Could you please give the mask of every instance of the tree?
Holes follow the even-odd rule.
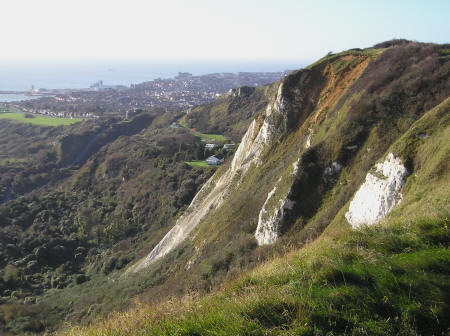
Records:
[[[202,148],[201,145],[197,145],[195,149],[195,158],[196,160],[200,160],[204,159],[204,153]]]

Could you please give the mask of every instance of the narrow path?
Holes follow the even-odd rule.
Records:
[[[99,139],[101,136],[106,130],[106,128],[105,128],[93,137],[93,138],[77,156],[73,162],[72,165],[73,166],[79,165],[86,157],[89,151],[92,147]]]

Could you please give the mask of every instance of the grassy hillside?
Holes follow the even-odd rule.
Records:
[[[251,165],[241,177],[238,173],[235,181],[229,181],[230,189],[220,207],[212,207],[189,238],[166,258],[146,271],[151,278],[154,272],[163,275],[164,281],[156,287],[150,287],[140,299],[150,302],[162,292],[171,295],[189,292],[206,292],[275,255],[282,255],[288,250],[297,248],[319,237],[363,182],[367,172],[403,134],[417,120],[428,110],[441,102],[447,97],[449,63],[441,60],[438,45],[410,44],[405,46],[386,50],[375,57],[371,54],[360,56],[360,52],[348,52],[343,56],[357,59],[335,75],[332,63],[341,59],[324,60],[313,67],[293,73],[284,80],[283,93],[285,98],[286,116],[272,121],[276,131],[274,140],[266,145],[259,165]],[[254,237],[260,211],[269,193],[277,185],[276,201],[285,196],[289,189],[296,205],[284,224],[282,234],[274,245],[258,247]],[[335,162],[342,164],[342,170],[326,176],[325,172]],[[299,171],[294,180],[292,173],[292,164],[299,159]],[[215,173],[217,179],[226,172],[229,166],[224,165]],[[392,70],[393,64],[404,64],[396,72]],[[270,212],[277,205],[274,201],[268,205]],[[309,134],[312,134],[309,148],[305,147]],[[278,83],[269,88],[276,94]],[[422,88],[420,96],[413,93],[418,88]],[[433,78],[443,78],[432,86]],[[421,67],[417,67],[418,62],[427,62]],[[261,123],[259,114],[255,120]]]
[[[6,157],[1,161],[1,201],[9,193],[13,199],[0,207],[0,333],[21,334],[26,331],[40,332],[58,325],[67,316],[74,320],[93,318],[92,311],[85,309],[88,302],[104,302],[112,290],[109,277],[122,269],[134,258],[139,257],[168,231],[168,226],[186,206],[213,170],[188,166],[185,161],[195,159],[196,149],[202,146],[199,140],[186,129],[171,130],[168,121],[162,123],[161,116],[149,119],[144,115],[127,122],[111,120],[78,124],[66,129],[5,122],[3,149]],[[119,283],[117,295],[99,311],[107,311],[124,303],[143,289],[139,279],[134,279],[126,286]],[[101,135],[78,166],[71,165],[73,161],[101,131]],[[84,291],[80,292],[82,283],[86,283]]]
[[[60,118],[52,117],[38,116],[32,115],[32,117],[26,117],[26,115],[22,113],[16,113],[12,112],[10,113],[0,113],[0,119],[5,119],[12,120],[24,123],[28,123],[37,125],[46,126],[51,126],[70,125],[81,121],[84,119],[76,118]]]
[[[128,312],[114,314],[103,322],[84,328],[73,328],[62,335],[276,335],[322,335],[329,334],[362,335],[443,335],[449,332],[450,326],[447,316],[450,312],[450,253],[448,248],[450,241],[450,172],[449,167],[450,145],[450,98],[442,104],[427,113],[419,120],[392,146],[392,150],[404,158],[409,157],[414,163],[414,172],[407,180],[401,205],[384,221],[374,226],[353,230],[343,222],[343,207],[323,236],[302,248],[267,263],[224,285],[220,291],[202,298],[189,296],[153,306],[140,306]],[[428,138],[420,139],[418,134],[427,134]]]
[[[75,335],[143,335],[308,334],[440,334],[449,328],[443,317],[448,313],[448,257],[449,121],[450,63],[446,45],[393,41],[363,50],[355,49],[327,56],[305,69],[297,70],[279,82],[260,88],[241,88],[219,98],[215,103],[197,107],[186,113],[154,113],[130,122],[112,121],[79,123],[66,128],[44,128],[49,140],[40,139],[40,132],[27,129],[35,126],[13,123],[43,143],[37,151],[26,140],[26,151],[51,155],[49,160],[33,160],[46,162],[39,174],[62,173],[42,186],[29,184],[26,173],[38,174],[18,154],[20,143],[7,141],[8,161],[4,161],[9,186],[24,186],[24,197],[0,205],[0,332],[15,334],[50,331],[61,326],[61,320],[86,326],[67,331]],[[409,174],[402,191],[403,199],[386,220],[374,226],[353,231],[344,216],[352,198],[374,166],[392,152],[402,160]],[[198,163],[206,154],[201,138],[209,135],[222,135],[241,144],[234,155],[230,151],[224,164],[211,170]],[[169,252],[138,273],[131,273],[173,227],[194,223],[193,231],[179,231]],[[269,244],[259,246],[255,234],[262,221],[271,223],[276,238]],[[168,127],[182,116],[182,128]],[[24,180],[20,181],[13,176],[16,171]],[[109,312],[122,310],[108,318]],[[36,191],[27,194],[26,186]],[[11,188],[3,188],[6,197]]]
[[[260,165],[252,165],[231,190],[220,207],[212,210],[200,223],[192,238],[148,271],[149,277],[154,272],[170,274],[162,284],[150,289],[141,298],[144,302],[161,291],[175,294],[192,291],[201,293],[237,277],[242,279],[227,284],[220,292],[204,298],[186,299],[186,304],[152,305],[108,320],[102,325],[75,331],[89,335],[122,333],[137,334],[221,335],[238,334],[325,334],[332,331],[338,334],[421,334],[445,332],[448,327],[443,318],[448,311],[446,292],[448,288],[448,169],[443,168],[448,160],[448,100],[433,111],[432,108],[446,99],[449,91],[449,63],[440,52],[441,46],[408,43],[389,48],[347,52],[327,57],[309,68],[292,74],[283,81],[283,115],[272,114],[267,120],[275,131],[275,139],[265,146]],[[411,174],[404,188],[405,197],[400,206],[386,222],[370,228],[352,232],[343,216],[353,195],[372,166],[390,150],[403,159]],[[284,223],[283,234],[274,245],[257,248],[253,236],[261,207],[274,184],[277,188],[276,200],[288,193],[297,203]],[[282,255],[289,253],[241,278],[242,272],[273,256]],[[337,161],[343,169],[330,174],[325,172]],[[299,170],[292,178],[292,164],[297,158]],[[216,171],[216,177],[226,173],[226,166]],[[274,85],[268,89],[275,93],[278,86]],[[309,137],[310,147],[305,146]]]
[[[387,335],[445,334],[449,327],[447,319],[448,314],[449,268],[450,254],[445,246],[449,241],[448,219],[442,218],[418,218],[393,221],[371,228],[349,233],[346,238],[338,241],[324,238],[298,252],[294,252],[281,259],[277,259],[261,267],[239,280],[226,285],[219,293],[203,298],[186,298],[158,306],[140,306],[130,312],[113,314],[104,322],[85,328],[76,328],[64,334],[73,335],[289,335],[323,335],[327,333],[352,335],[356,334]]]
[[[130,311],[114,314],[103,322],[84,328],[74,328],[63,335],[293,335],[322,335],[329,334],[362,335],[443,335],[449,332],[450,326],[447,316],[450,312],[450,253],[448,248],[450,241],[450,193],[450,172],[449,167],[450,145],[450,99],[427,113],[419,120],[390,148],[404,158],[409,157],[414,163],[414,172],[407,180],[401,205],[384,221],[374,226],[353,230],[343,222],[343,213],[347,206],[343,207],[323,236],[302,248],[275,259],[227,283],[218,291],[205,297],[187,296],[180,301],[176,299],[164,304],[138,307]],[[427,134],[427,138],[419,139],[418,134]]]

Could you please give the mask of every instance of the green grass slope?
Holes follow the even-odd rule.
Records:
[[[441,46],[411,43],[407,45],[386,50],[375,59],[370,55],[346,53],[348,65],[338,73],[334,73],[334,62],[340,62],[339,58],[321,62],[311,68],[293,73],[284,80],[283,91],[286,115],[273,122],[271,127],[275,130],[274,140],[265,146],[260,165],[252,164],[241,178],[238,172],[237,178],[229,183],[231,189],[220,206],[211,208],[198,225],[192,235],[167,257],[145,271],[151,278],[157,273],[161,280],[158,286],[151,287],[141,296],[141,300],[153,302],[162,292],[169,296],[192,292],[207,292],[219,286],[222,282],[239,275],[264,261],[310,242],[319,237],[348,202],[364,180],[367,172],[386,152],[426,111],[440,103],[447,97],[448,73],[449,63],[441,59],[438,52]],[[257,246],[254,234],[257,226],[259,213],[269,193],[277,184],[277,191],[272,202],[268,203],[268,212],[272,214],[280,199],[286,196],[286,192],[291,188],[291,197],[297,204],[283,225],[281,235],[276,243],[270,246]],[[341,173],[325,178],[324,172],[334,162],[339,162],[343,167]],[[294,180],[292,165],[299,158],[299,171]],[[226,172],[228,167],[226,163],[215,172],[217,178]],[[310,148],[305,148],[305,142],[312,132]],[[278,85],[274,84],[267,90],[277,93]],[[260,114],[255,120],[262,123]]]
[[[10,113],[0,113],[0,119],[5,119],[12,120],[24,123],[28,123],[37,125],[46,126],[56,126],[65,125],[65,126],[80,122],[84,119],[78,118],[59,118],[40,116],[34,116],[31,118],[26,118],[24,113],[16,113],[12,112]]]
[[[22,335],[26,332],[38,334],[59,327],[65,319],[73,321],[91,321],[108,311],[129,305],[135,295],[160,281],[159,276],[133,278],[128,281],[119,281],[120,271],[134,258],[141,258],[150,246],[158,242],[189,203],[197,191],[214,170],[188,166],[185,161],[194,160],[195,149],[202,143],[186,129],[169,129],[169,124],[144,127],[144,120],[137,118],[125,123],[115,120],[82,123],[68,127],[44,127],[7,121],[0,127],[3,141],[0,147],[8,157],[0,160],[0,195],[2,201],[12,188],[14,199],[0,206],[0,335]],[[79,168],[57,165],[57,150],[68,153],[62,157],[75,157],[96,133],[106,128],[95,152]],[[27,188],[34,180],[45,185],[18,198],[20,182]]]
[[[348,206],[343,207],[334,221],[320,238],[302,248],[267,263],[224,285],[220,291],[202,298],[186,297],[180,303],[177,299],[158,306],[141,306],[128,312],[114,314],[107,320],[85,328],[73,328],[64,334],[69,335],[295,335],[444,335],[449,333],[450,296],[450,252],[448,248],[450,241],[450,172],[449,168],[450,142],[450,98],[415,122],[389,149],[409,161],[412,172],[403,189],[404,196],[400,206],[383,221],[374,226],[353,230],[343,222],[343,214]],[[418,134],[427,134],[424,139]]]

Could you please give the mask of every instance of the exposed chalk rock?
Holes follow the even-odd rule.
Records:
[[[349,209],[345,216],[351,227],[356,228],[364,224],[370,225],[375,223],[382,219],[400,202],[401,198],[400,190],[404,183],[407,174],[407,170],[404,166],[401,160],[390,153],[382,163],[376,164],[374,172],[369,172],[364,183],[357,192],[350,204]]]
[[[324,171],[323,178],[326,183],[334,183],[336,182],[340,172],[341,171],[343,167],[339,162],[335,161],[336,162],[332,162],[330,166],[326,167]]]
[[[311,134],[309,134],[306,141],[305,146],[306,150],[307,149],[311,147]]]
[[[227,93],[228,96],[236,97],[247,96],[251,95],[255,90],[255,88],[253,87],[243,86],[245,87],[234,88],[229,90]]]
[[[273,108],[274,111],[280,114],[284,114],[286,109],[286,101],[282,93],[283,87],[283,83],[281,83],[278,89],[277,95]]]
[[[268,214],[269,210],[267,208],[269,203],[277,190],[277,186],[275,186],[268,194],[267,198],[261,209],[258,219],[258,223],[257,228],[255,233],[255,237],[259,246],[273,243],[277,240],[279,236],[280,228],[285,218],[286,211],[293,209],[295,202],[291,200],[289,200],[287,196],[285,199],[280,199],[277,207],[276,207],[271,215]]]
[[[293,170],[292,174],[295,175],[297,175],[299,170],[299,168],[300,158],[298,158],[293,164]]]
[[[146,257],[130,268],[127,272],[137,272],[147,267],[170,252],[179,245],[196,226],[201,219],[206,215],[210,208],[214,208],[220,200],[221,192],[213,193],[207,191],[213,188],[214,180],[214,176],[210,178],[196,195],[185,212],[177,221],[175,225],[162,239]],[[215,187],[223,188],[225,181],[218,180]]]
[[[280,84],[275,101],[274,103],[269,103],[265,111],[264,120],[262,124],[256,120],[252,121],[239,146],[234,156],[231,166],[231,170],[234,171],[241,169],[246,170],[252,162],[258,165],[262,163],[258,161],[265,147],[273,138],[273,131],[272,127],[267,120],[272,113],[283,113],[285,104],[284,98],[282,96],[282,84]]]
[[[309,133],[306,140],[305,144],[305,148],[307,149],[311,147],[311,140],[313,133],[313,132],[310,128],[309,130],[310,131]]]
[[[332,162],[330,166],[325,168],[324,173],[324,175],[328,176],[332,176],[337,174],[341,171],[343,167],[340,163],[335,161],[336,162]]]
[[[266,208],[268,203],[271,199],[276,191],[276,185],[268,194],[267,198],[261,209],[258,220],[258,225],[255,233],[255,237],[259,245],[268,244],[273,243],[278,237],[277,231],[273,224],[273,218],[264,219],[266,216],[267,212]]]
[[[345,149],[352,151],[356,150],[358,147],[357,145],[352,145],[350,146],[346,146]]]

